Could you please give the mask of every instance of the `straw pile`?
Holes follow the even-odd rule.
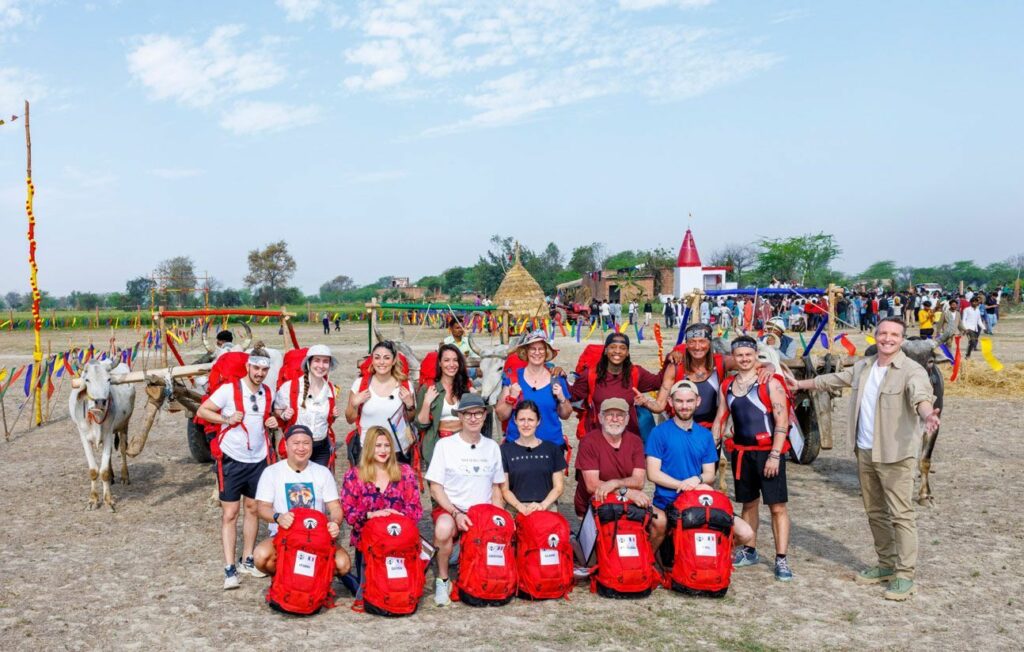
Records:
[[[547,317],[548,309],[543,290],[520,262],[519,248],[517,243],[514,263],[508,271],[493,298],[494,304],[500,309],[507,309],[512,317],[517,318]]]
[[[950,383],[949,378],[951,371],[951,365],[941,365],[946,382],[945,391],[946,396],[958,396],[974,398],[1002,399],[1024,397],[1024,363],[1008,364],[997,374],[982,361],[972,360],[962,360],[960,374],[955,382]]]

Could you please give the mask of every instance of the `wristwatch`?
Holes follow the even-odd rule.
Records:
[[[274,511],[272,519],[275,524],[277,523],[280,515],[280,513]]]

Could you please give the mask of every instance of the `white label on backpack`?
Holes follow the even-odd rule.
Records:
[[[506,564],[504,551],[505,549],[505,545],[496,543],[487,543],[487,566],[505,566]]]
[[[316,556],[299,550],[301,551],[297,551],[295,563],[293,571],[295,575],[301,575],[313,578],[316,564]]]
[[[707,556],[714,557],[717,553],[717,548],[716,535],[711,533],[694,533],[695,552],[696,556]]]
[[[540,549],[540,566],[548,566],[559,565],[560,560],[558,551],[553,549]]]
[[[387,579],[405,578],[408,577],[404,558],[400,557],[386,557]]]
[[[627,535],[617,535],[617,541],[618,553],[620,557],[639,557],[639,552],[637,544],[637,539],[636,535],[629,534]]]

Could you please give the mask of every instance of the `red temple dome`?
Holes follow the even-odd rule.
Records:
[[[678,256],[677,263],[677,267],[701,267],[702,265],[691,230],[688,228],[685,234]]]

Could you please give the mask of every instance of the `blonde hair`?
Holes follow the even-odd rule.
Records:
[[[376,478],[374,454],[375,445],[378,438],[382,436],[386,437],[390,446],[390,454],[384,465],[391,482],[398,482],[401,478],[401,469],[396,456],[395,444],[391,433],[382,426],[372,426],[367,430],[359,460],[358,472],[360,479],[364,482],[374,482]]]

